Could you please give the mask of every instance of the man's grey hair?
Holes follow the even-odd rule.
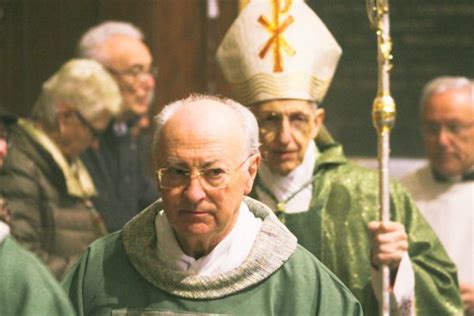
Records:
[[[91,28],[84,33],[77,45],[77,55],[80,57],[93,59],[103,64],[106,64],[108,56],[105,55],[101,49],[100,45],[111,37],[117,35],[122,35],[142,41],[144,40],[144,36],[141,30],[132,24],[127,22],[117,21],[106,21]]]
[[[57,128],[57,110],[60,102],[67,106],[78,111],[86,120],[90,122],[96,119],[105,112],[115,115],[120,111],[122,99],[117,85],[109,73],[104,69],[102,65],[95,61],[86,59],[72,59],[64,64],[60,69],[43,84],[41,92],[33,107],[31,114],[31,119],[42,124],[46,127],[52,129]]]
[[[462,76],[442,76],[433,79],[426,84],[423,89],[420,100],[420,112],[428,100],[435,94],[442,93],[452,89],[457,90],[471,88],[471,95],[473,95],[474,89],[474,81]]]
[[[162,129],[169,119],[175,114],[177,110],[194,102],[202,100],[206,100],[215,101],[223,105],[228,107],[234,111],[239,119],[242,126],[242,130],[246,137],[246,148],[248,156],[259,152],[260,143],[259,140],[259,130],[257,120],[250,110],[237,102],[230,99],[211,95],[193,94],[186,98],[176,101],[165,106],[159,114],[154,117],[154,120],[156,124],[155,131],[153,137],[153,160],[156,162],[159,149],[159,138]],[[197,117],[196,119],[201,119]]]

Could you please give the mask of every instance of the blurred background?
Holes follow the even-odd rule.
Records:
[[[215,50],[246,0],[0,0],[0,102],[18,115],[26,115],[37,97],[41,84],[64,62],[75,55],[75,46],[81,34],[91,26],[105,20],[123,20],[131,22],[143,30],[158,67],[156,98],[151,115],[157,112],[166,103],[186,96],[193,92],[214,93],[232,96],[214,61]],[[460,75],[474,77],[474,0],[397,0],[390,2],[394,61],[392,76],[392,94],[396,101],[398,114],[391,138],[392,157],[419,158],[424,155],[418,131],[417,108],[420,91],[426,81],[438,75]],[[346,153],[364,162],[376,156],[376,135],[371,122],[370,112],[376,89],[376,34],[370,29],[364,0],[307,0],[308,4],[314,9],[336,38],[344,52],[331,87],[323,105],[327,112],[326,125],[337,140],[344,144]],[[403,160],[405,167],[412,165],[412,160]]]

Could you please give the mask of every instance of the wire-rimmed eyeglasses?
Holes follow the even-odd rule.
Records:
[[[109,72],[113,74],[113,75],[127,77],[135,80],[144,78],[146,76],[151,76],[156,79],[157,75],[158,71],[157,72],[157,67],[153,65],[149,68],[144,67],[146,66],[140,65],[136,65],[124,70],[117,70],[110,68],[108,68]]]
[[[422,127],[424,132],[426,136],[431,137],[438,137],[442,130],[444,130],[451,135],[459,136],[469,129],[474,127],[474,122],[456,122],[438,123],[434,123],[430,122],[428,123],[424,123]]]
[[[94,138],[98,138],[100,136],[101,132],[102,131],[97,130],[79,111],[76,111],[76,114],[79,120],[91,133]]]
[[[260,131],[261,133],[266,134],[273,134],[278,132],[282,126],[284,120],[288,120],[288,124],[293,130],[297,130],[303,132],[307,131],[310,127],[312,119],[312,115],[309,113],[299,111],[288,113],[284,113],[273,111],[263,111],[257,114]]]
[[[185,188],[189,184],[191,180],[197,177],[201,185],[204,190],[213,190],[226,188],[237,173],[237,171],[253,156],[249,156],[234,169],[219,167],[213,167],[190,170],[180,167],[173,167],[161,168],[155,171],[157,176],[158,181],[160,188],[165,189]]]

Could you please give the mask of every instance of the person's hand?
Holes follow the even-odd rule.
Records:
[[[464,303],[464,307],[467,315],[474,315],[474,284],[460,283],[460,287],[461,297]]]
[[[373,266],[377,268],[383,264],[388,265],[393,272],[397,270],[403,255],[408,248],[408,237],[405,231],[405,228],[403,224],[396,222],[386,221],[388,222],[380,222],[374,221],[369,223],[368,229],[373,235],[371,249],[371,262]]]

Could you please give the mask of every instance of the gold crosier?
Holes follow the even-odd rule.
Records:
[[[396,106],[394,101],[390,94],[390,72],[392,68],[392,43],[390,35],[389,10],[389,5],[388,0],[366,0],[367,11],[371,27],[376,31],[377,39],[378,83],[377,94],[372,106],[372,121],[378,136],[378,160],[379,182],[379,195],[380,221],[387,221],[390,219],[389,186],[389,174],[388,169],[390,146],[390,132],[394,124],[396,115]],[[388,265],[382,265],[381,292],[382,301],[379,305],[379,315],[390,315],[390,273]]]
[[[271,23],[264,15],[259,15],[258,22],[263,25],[266,30],[271,34],[271,37],[268,39],[258,55],[262,60],[270,49],[273,48],[274,65],[273,70],[275,72],[283,72],[283,67],[282,54],[281,50],[284,50],[289,56],[293,56],[295,52],[290,46],[283,36],[283,34],[287,27],[294,22],[294,18],[292,16],[288,16],[284,22],[280,25],[280,14],[285,14],[291,6],[293,0],[283,0],[285,5],[281,8],[281,0],[272,0],[273,14],[273,20]]]

